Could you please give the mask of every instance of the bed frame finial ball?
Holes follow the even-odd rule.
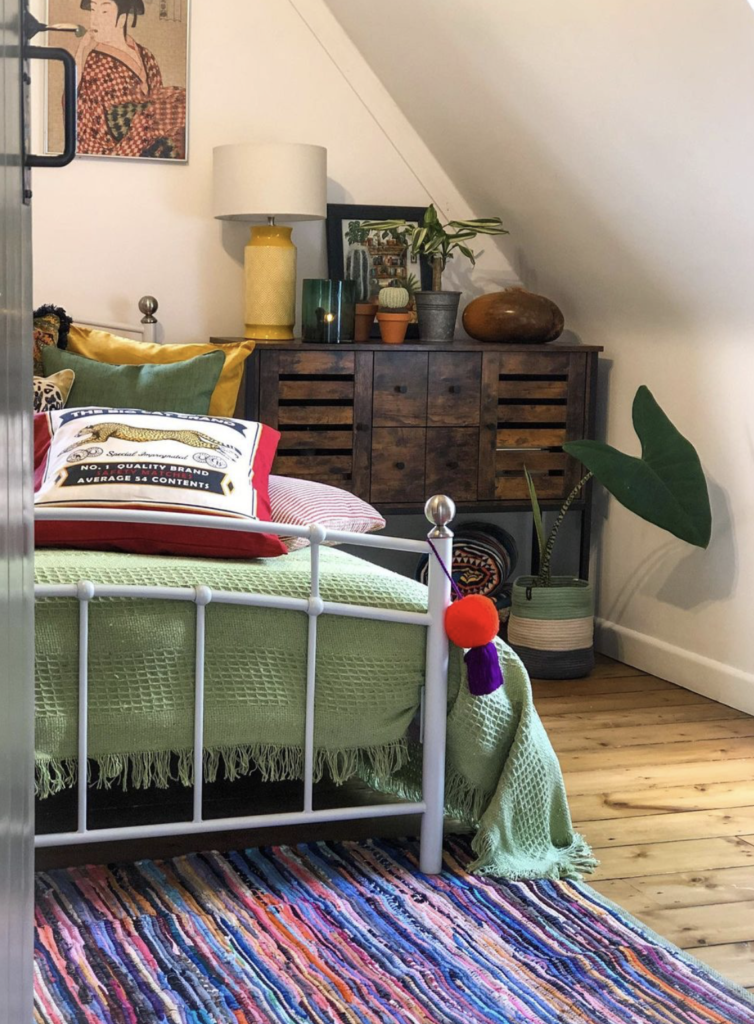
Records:
[[[430,533],[430,537],[446,537],[452,535],[446,526],[454,519],[456,511],[455,503],[448,496],[439,494],[430,497],[425,505],[425,515],[428,521],[435,524],[435,529]]]
[[[147,324],[155,324],[157,321],[154,314],[156,313],[159,305],[158,300],[153,296],[148,295],[141,298],[138,304],[139,309],[144,315],[141,322]]]

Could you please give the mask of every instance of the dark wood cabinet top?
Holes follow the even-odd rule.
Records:
[[[319,351],[412,351],[434,349],[449,351],[499,351],[536,353],[541,352],[582,353],[603,351],[603,346],[578,344],[574,345],[557,342],[542,344],[517,344],[482,342],[459,338],[451,342],[426,340],[418,340],[406,341],[399,345],[388,345],[377,339],[367,342],[332,344],[323,344],[304,342],[299,339],[284,341],[258,341],[256,350],[265,349]],[[217,344],[237,343],[248,339],[237,337],[211,337],[210,342]]]

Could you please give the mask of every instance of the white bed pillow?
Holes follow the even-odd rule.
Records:
[[[385,520],[371,505],[341,488],[313,481],[295,478],[269,475],[269,496],[273,522],[303,525],[317,523],[329,529],[360,533],[374,532],[383,529],[386,524]],[[309,543],[308,539],[280,537],[281,541],[291,550],[306,547]]]

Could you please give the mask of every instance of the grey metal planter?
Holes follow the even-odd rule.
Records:
[[[591,584],[582,580],[565,577],[553,577],[550,587],[536,586],[534,577],[519,577],[513,586],[511,613],[508,626],[508,643],[520,657],[531,676],[546,679],[568,679],[588,676],[594,667],[593,632],[594,598]]]
[[[418,320],[420,338],[424,340],[443,341],[453,341],[461,292],[443,291],[421,291],[414,294],[415,298]]]

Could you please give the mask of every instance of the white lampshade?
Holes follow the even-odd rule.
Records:
[[[321,146],[302,144],[251,143],[225,145],[214,148],[213,209],[215,218],[247,222],[265,221],[270,217],[276,217],[285,222],[325,219],[327,211],[327,150]]]

